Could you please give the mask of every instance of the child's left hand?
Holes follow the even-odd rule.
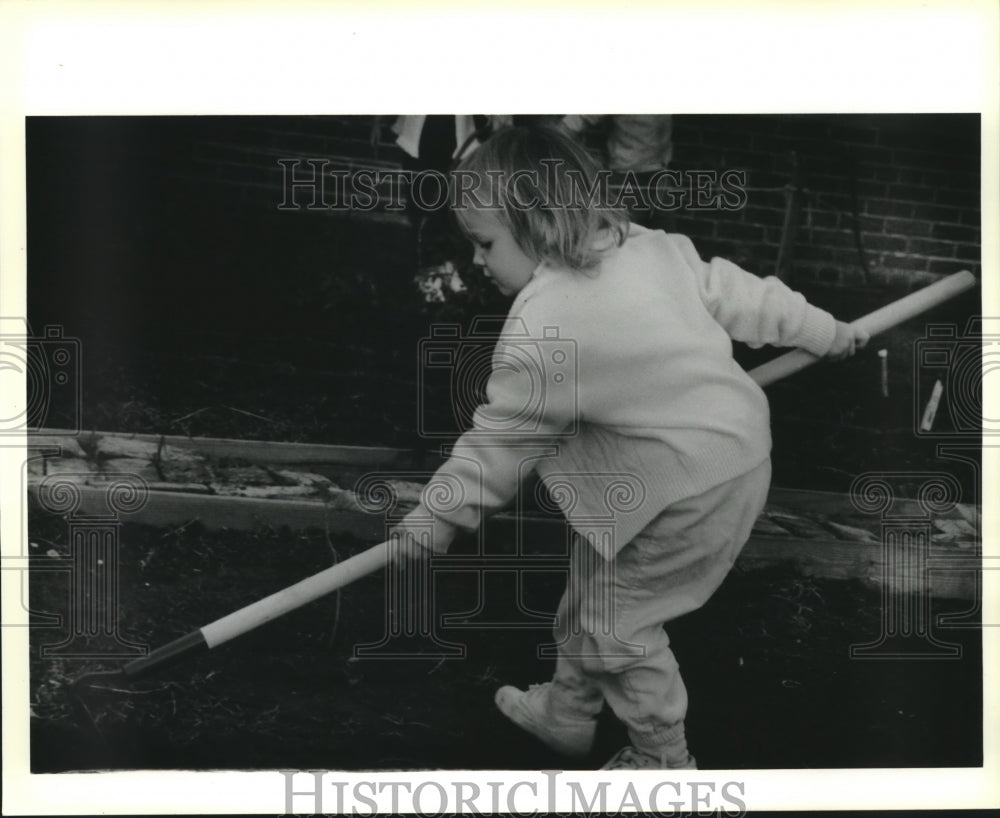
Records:
[[[837,321],[835,339],[825,357],[834,360],[840,360],[854,355],[857,349],[861,349],[868,343],[870,336],[866,331],[854,325]]]

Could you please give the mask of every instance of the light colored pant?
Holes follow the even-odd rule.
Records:
[[[567,590],[560,602],[555,629],[557,660],[550,701],[553,707],[567,713],[597,715],[605,700],[628,729],[633,745],[646,752],[682,762],[686,755],[683,722],[689,698],[663,624],[702,606],[721,584],[750,535],[753,524],[765,505],[772,470],[769,460],[748,473],[697,496],[682,500],[666,509],[608,563],[579,538],[574,538]]]

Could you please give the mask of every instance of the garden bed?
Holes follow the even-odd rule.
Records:
[[[79,498],[75,512],[100,515],[108,512],[108,492],[117,480],[143,487],[149,498],[127,512],[131,521],[174,526],[195,520],[209,528],[247,529],[259,524],[297,528],[317,527],[374,542],[385,538],[387,528],[418,503],[421,489],[441,458],[389,447],[330,446],[97,432],[76,436],[52,432],[32,437],[36,457],[28,461],[28,493],[34,504],[51,509],[59,483],[70,482]],[[785,562],[794,563],[807,575],[861,580],[880,588],[908,582],[887,568],[884,526],[891,515],[912,517],[911,529],[919,531],[918,518],[924,518],[925,541],[909,549],[942,568],[919,578],[933,595],[971,598],[975,595],[980,543],[979,510],[974,506],[958,503],[940,505],[933,513],[916,501],[898,497],[881,514],[865,511],[859,502],[841,494],[774,488],[741,559],[749,566],[760,567]],[[499,515],[499,520],[559,541],[564,539],[561,518],[544,513],[529,501],[519,520],[509,513]]]
[[[567,764],[504,722],[491,704],[496,686],[544,680],[552,663],[537,657],[565,579],[565,528],[560,519],[537,512],[499,515],[488,527],[484,554],[474,538],[460,539],[449,555],[433,561],[433,629],[407,634],[389,622],[408,621],[382,574],[374,574],[217,649],[131,682],[100,676],[74,696],[70,683],[85,672],[121,667],[133,645],[157,647],[368,547],[385,534],[387,510],[412,508],[431,463],[403,450],[95,433],[34,437],[35,459],[29,461],[31,610],[62,621],[31,629],[32,769],[37,772],[97,769],[321,768],[382,770],[404,768],[545,768]],[[733,574],[709,605],[668,628],[692,695],[688,733],[703,768],[973,766],[981,757],[981,649],[975,609],[978,514],[961,504],[926,521],[930,535],[926,556],[966,569],[931,572],[918,594],[887,567],[879,516],[860,512],[845,495],[775,489]],[[83,561],[72,544],[72,528],[106,514],[108,487],[123,478],[147,486],[147,503],[119,517],[114,640],[84,633],[73,620],[69,586],[92,587],[97,565]],[[870,652],[886,635],[887,617],[908,593],[929,607],[922,621],[946,649],[935,658],[887,658],[892,643]],[[626,740],[621,726],[605,713],[594,754],[579,766],[594,767]],[[44,509],[55,481],[74,484],[82,501],[76,510],[57,515]],[[374,477],[394,490],[394,501],[373,509],[356,490]],[[509,568],[517,530],[527,559],[515,587]],[[920,512],[919,503],[900,499],[896,514]],[[905,654],[927,649],[928,641],[899,643]],[[937,619],[952,614],[949,628]]]
[[[551,662],[536,658],[536,647],[549,639],[548,626],[445,628],[440,633],[449,650],[424,642],[393,642],[411,651],[411,658],[357,656],[359,646],[378,644],[387,633],[385,580],[377,573],[220,648],[133,682],[97,679],[77,701],[68,685],[83,672],[120,667],[122,659],[44,657],[40,648],[65,638],[68,625],[32,628],[31,685],[33,772],[104,769],[232,769],[564,768],[568,764],[504,722],[491,703],[498,684],[539,682],[551,673]],[[703,768],[754,768],[976,766],[982,761],[981,632],[974,627],[936,629],[936,638],[960,646],[960,655],[949,659],[851,659],[850,646],[878,641],[883,624],[883,595],[857,581],[804,577],[796,567],[777,565],[764,569],[737,569],[705,608],[678,621],[669,630],[691,694],[689,738]],[[367,546],[366,542],[317,530],[210,531],[194,523],[168,528],[125,524],[121,536],[119,630],[124,640],[156,647]],[[32,564],[65,562],[70,552],[65,519],[37,512],[32,518]],[[475,608],[479,577],[467,571],[441,577],[434,603],[437,615]],[[66,572],[31,571],[32,610],[42,613],[66,611]],[[537,612],[552,612],[563,581],[558,572],[538,572],[524,587],[524,601]],[[621,727],[606,712],[593,756],[578,767],[594,767],[626,741]],[[969,602],[935,598],[933,615],[967,611]]]

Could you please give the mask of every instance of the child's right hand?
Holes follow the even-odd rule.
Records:
[[[455,535],[457,529],[443,520],[433,517],[424,506],[420,505],[406,516],[390,533],[390,553],[394,562],[402,567],[411,562],[427,559],[432,553],[445,553]]]
[[[870,336],[866,331],[852,324],[837,321],[835,338],[825,357],[834,360],[840,360],[854,355],[857,349],[863,348],[868,343]]]

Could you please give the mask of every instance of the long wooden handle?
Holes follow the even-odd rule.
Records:
[[[389,542],[383,542],[256,602],[252,603],[154,650],[147,655],[127,663],[121,670],[127,676],[135,676],[174,661],[192,652],[215,647],[353,582],[385,566],[389,557]]]
[[[852,325],[860,327],[873,336],[894,327],[923,312],[973,288],[977,282],[975,276],[970,271],[960,271],[855,320]],[[801,370],[821,359],[804,350],[796,349],[751,370],[749,374],[760,386],[764,387]]]
[[[153,651],[148,655],[132,661],[122,669],[126,675],[133,676],[173,660],[194,650],[212,648],[241,635],[377,570],[389,563],[388,542],[383,542],[312,576],[236,611]],[[954,274],[854,321],[873,336],[976,286],[976,279],[969,271]],[[790,375],[816,362],[818,357],[797,349],[749,372],[762,387]]]
[[[386,565],[388,558],[388,542],[383,542],[351,557],[303,580],[202,627],[201,631],[208,647],[212,648],[348,584]]]

